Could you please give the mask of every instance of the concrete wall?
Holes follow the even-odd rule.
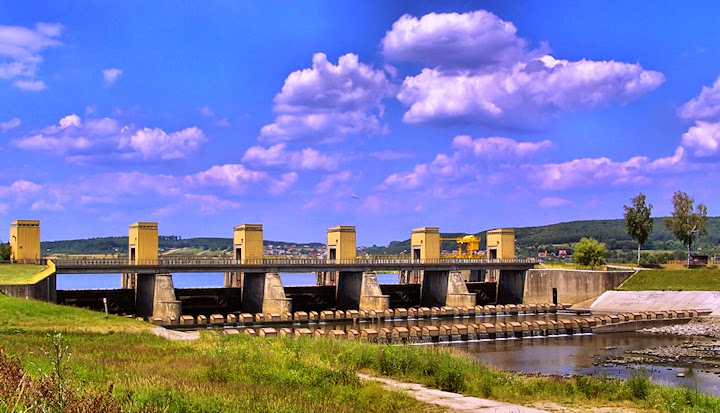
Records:
[[[534,303],[553,302],[553,288],[557,288],[557,302],[568,303],[578,303],[599,296],[608,290],[614,289],[635,272],[629,271],[601,271],[579,270],[547,269],[535,269],[527,271],[526,276],[523,303]]]
[[[363,272],[339,272],[337,287],[337,304],[336,309],[344,311],[350,309],[359,309],[363,276]]]
[[[500,270],[498,281],[497,304],[516,304],[523,303],[527,288],[525,271],[511,270]]]
[[[35,284],[23,285],[0,285],[0,292],[9,296],[30,299],[34,299],[44,301],[53,302],[57,302],[56,279],[56,275],[53,274]]]
[[[421,305],[428,307],[436,307],[445,306],[447,296],[449,275],[447,271],[435,271],[425,270],[424,274],[421,293]]]

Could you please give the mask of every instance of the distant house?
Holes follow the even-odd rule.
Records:
[[[562,256],[564,257],[568,255],[566,250],[562,250],[562,249],[558,251],[558,256]]]
[[[697,255],[693,254],[690,258],[690,265],[693,266],[703,266],[708,264],[709,260],[709,256],[707,255]]]

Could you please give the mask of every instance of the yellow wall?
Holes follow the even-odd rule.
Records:
[[[421,228],[413,229],[411,233],[411,258],[416,259],[415,250],[420,249],[420,259],[440,259],[441,245],[439,227],[423,227]]]
[[[157,222],[137,222],[130,225],[129,230],[129,245],[128,256],[132,265],[130,250],[135,247],[135,257],[136,261],[146,261],[148,260],[157,261],[158,257],[158,226]]]
[[[235,226],[233,234],[234,244],[234,252],[233,258],[243,260],[259,260],[263,259],[263,231],[262,224],[242,224],[244,225]],[[235,256],[237,249],[240,249],[240,257]]]
[[[327,229],[327,245],[328,253],[327,258],[330,259],[330,251],[333,246],[336,252],[336,256],[335,259],[355,259],[357,254],[356,241],[356,226],[337,226]]]
[[[11,223],[10,230],[10,236],[9,240],[11,247],[11,261],[38,260],[41,258],[40,253],[40,231],[39,220],[16,220]]]
[[[515,259],[515,240],[514,229],[510,228],[505,228],[503,229],[498,229],[487,231],[487,258],[506,259]]]

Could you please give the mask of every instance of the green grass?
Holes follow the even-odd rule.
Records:
[[[0,333],[8,331],[34,331],[43,333],[52,331],[67,332],[106,332],[111,331],[136,332],[149,330],[150,324],[138,320],[112,315],[105,319],[105,314],[79,308],[60,306],[45,302],[8,297],[0,293]]]
[[[83,394],[110,394],[123,411],[135,412],[148,411],[187,412],[193,411],[314,412],[390,411],[407,412],[442,411],[395,392],[384,391],[377,383],[360,381],[355,373],[362,371],[425,384],[431,387],[514,403],[527,404],[550,402],[592,410],[600,405],[674,412],[720,412],[720,398],[701,395],[694,391],[657,386],[641,375],[628,380],[581,377],[569,379],[499,372],[445,348],[383,345],[341,340],[307,338],[296,340],[287,338],[265,339],[242,335],[224,336],[211,331],[204,332],[196,342],[172,342],[150,334],[147,323],[116,317],[105,319],[104,315],[86,310],[0,296],[0,348],[19,361],[24,370],[37,381],[53,370],[52,343],[47,333],[61,330],[71,353],[65,362],[67,387]],[[0,395],[0,412],[19,411],[7,407],[17,398]],[[4,381],[0,365],[0,385]]]
[[[639,271],[631,277],[621,286],[620,290],[631,291],[657,290],[668,291],[720,291],[720,269],[712,268],[699,268],[697,269],[667,269],[647,270]]]
[[[0,285],[25,284],[27,283],[29,279],[38,274],[38,273],[47,266],[24,264],[0,264]]]

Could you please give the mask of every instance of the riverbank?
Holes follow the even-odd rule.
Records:
[[[699,369],[715,369],[720,368],[720,317],[700,317],[687,324],[648,328],[638,331],[641,333],[651,335],[657,334],[687,337],[687,341],[677,345],[656,347],[628,352],[627,356],[602,360],[606,363],[625,364],[648,364],[683,367],[689,366]]]
[[[170,341],[152,334],[148,323],[79,309],[0,296],[0,345],[11,360],[17,360],[23,373],[14,377],[27,377],[38,383],[53,377],[57,368],[61,370],[65,389],[72,390],[79,401],[111,400],[119,411],[206,411],[229,412],[237,411],[402,412],[438,411],[434,408],[401,393],[384,389],[380,384],[360,380],[356,374],[361,372],[475,397],[529,406],[550,411],[596,411],[601,407],[613,407],[621,411],[642,411],[647,410],[709,412],[720,410],[720,399],[699,394],[690,390],[657,386],[641,376],[625,380],[607,378],[539,376],[497,371],[475,361],[459,352],[435,347],[393,346],[325,338],[303,339],[250,337],[245,335],[221,335],[212,330],[203,330],[196,341]],[[33,400],[23,399],[21,383],[14,387],[6,385],[0,399],[0,411],[24,411],[16,405],[21,398],[25,407],[32,407]],[[559,406],[554,409],[538,406]],[[0,383],[7,383],[5,375]]]

